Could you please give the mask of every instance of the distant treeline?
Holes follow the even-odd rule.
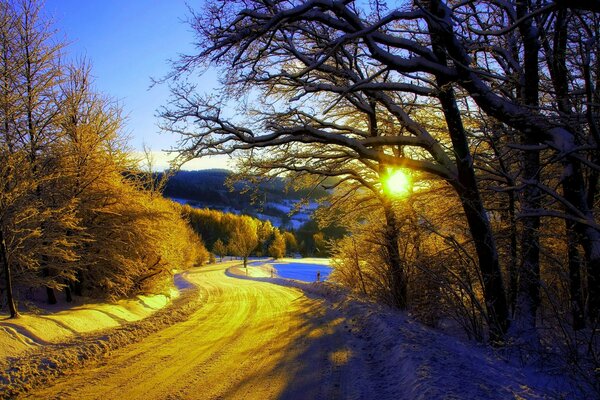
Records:
[[[181,216],[179,206],[165,199],[154,189],[150,175],[140,173],[135,161],[130,158],[120,133],[122,122],[120,109],[114,102],[93,90],[89,64],[70,64],[62,58],[63,48],[49,23],[40,16],[40,6],[34,1],[0,3],[0,178],[0,290],[3,305],[7,305],[12,317],[17,315],[16,302],[39,289],[44,289],[49,303],[56,303],[56,290],[64,290],[69,302],[73,292],[83,295],[115,298],[155,289],[174,268],[183,268],[204,262],[209,256],[201,241]]]
[[[284,231],[275,227],[268,221],[264,221],[245,215],[238,215],[210,209],[197,209],[185,204],[183,207],[183,214],[197,234],[201,237],[213,254],[219,257],[226,255],[232,255],[244,257],[253,256],[268,256],[277,258],[299,254],[306,256],[319,256],[324,257],[329,255],[328,240],[335,238],[340,238],[344,233],[338,228],[320,229],[315,221],[308,222],[295,232]]]
[[[236,183],[231,187],[227,183],[227,179],[233,175],[230,171],[221,169],[211,169],[213,170],[190,171],[178,171],[168,178],[163,192],[166,197],[194,200],[213,207],[217,207],[222,209],[231,208],[247,213],[253,213],[259,210],[263,210],[266,203],[282,203],[287,200],[316,199],[327,195],[324,189],[320,187],[309,189],[304,188],[296,190],[289,187],[290,185],[282,178],[275,178],[267,182],[263,182],[255,186],[251,183],[252,189],[248,190],[247,185],[244,181]]]
[[[259,214],[280,218],[284,224],[291,217],[286,212],[269,204],[284,204],[291,201],[309,200],[313,201],[329,196],[322,186],[292,189],[290,183],[283,178],[274,178],[267,181],[256,183],[242,180],[230,186],[227,180],[233,177],[231,171],[220,169],[196,171],[180,171],[168,177],[163,191],[164,195],[171,198],[191,200],[195,208],[188,206],[184,207],[186,215],[195,231],[203,238],[208,248],[214,252],[213,246],[218,239],[225,244],[229,243],[234,227],[242,218],[226,211],[234,210],[238,213],[249,216],[257,230],[263,231],[259,236],[259,244],[250,254],[254,256],[270,256],[268,249],[275,231],[285,235],[287,246],[283,253],[289,255],[300,254],[304,256],[315,256],[326,257],[330,255],[329,240],[341,238],[346,231],[333,225],[322,230],[314,220],[309,220],[296,230],[286,232],[273,227],[271,222],[261,220],[255,216]],[[236,255],[229,248],[229,254]],[[157,179],[162,178],[162,174],[158,174]]]

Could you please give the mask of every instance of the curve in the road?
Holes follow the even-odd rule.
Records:
[[[189,273],[187,278],[199,285],[206,302],[187,320],[151,335],[137,343],[118,350],[94,368],[75,372],[54,382],[51,386],[29,394],[28,398],[67,399],[247,399],[312,399],[365,398],[372,394],[368,379],[364,379],[366,364],[358,352],[352,349],[342,316],[333,310],[329,310],[323,300],[308,297],[297,289],[246,279],[238,279],[225,273],[225,267],[216,265]]]

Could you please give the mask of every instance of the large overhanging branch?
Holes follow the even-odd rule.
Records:
[[[434,12],[410,13],[410,18],[419,18],[428,19],[437,29],[454,62],[454,67],[450,68],[437,64],[434,57],[408,57],[397,55],[390,51],[390,47],[403,49],[418,54],[422,52],[414,41],[396,38],[398,46],[392,46],[395,37],[371,29],[354,13],[342,3],[322,1],[309,1],[300,6],[279,12],[274,15],[262,15],[263,21],[270,21],[265,26],[273,26],[284,22],[318,21],[333,29],[336,29],[353,38],[360,37],[364,40],[373,58],[399,72],[422,72],[443,76],[460,84],[486,112],[506,122],[512,127],[538,137],[540,142],[546,142],[559,151],[564,151],[565,135],[573,137],[573,133],[567,127],[563,127],[548,120],[547,116],[533,114],[530,108],[518,105],[513,101],[502,98],[491,89],[481,75],[484,71],[475,70],[471,67],[472,63],[467,51],[457,38],[450,21],[451,10],[439,1],[431,0]],[[563,1],[556,1],[556,7],[565,7],[596,11],[599,1],[594,1],[588,3],[580,1],[568,4]],[[396,13],[397,18],[385,17],[381,20],[390,21],[401,20],[408,15]],[[325,11],[330,11],[339,18],[334,18],[329,14],[321,16]],[[405,42],[413,42],[412,47]]]
[[[279,9],[283,3],[265,4],[259,9],[242,11],[229,27],[212,36],[223,38],[202,54],[218,59],[229,52],[235,52],[233,65],[251,52],[255,52],[246,64],[254,68],[257,60],[268,54],[278,57],[277,50],[287,44],[286,50],[307,66],[298,73],[282,72],[266,78],[264,83],[269,84],[273,77],[290,80],[306,93],[324,90],[342,97],[351,92],[366,94],[384,105],[415,137],[399,135],[393,137],[362,142],[345,134],[353,130],[317,123],[317,128],[302,125],[290,127],[267,126],[272,133],[257,136],[241,131],[231,132],[225,124],[209,133],[226,135],[224,139],[213,143],[213,148],[221,146],[220,151],[229,153],[233,150],[282,145],[289,143],[330,143],[351,149],[362,157],[372,160],[401,163],[378,149],[387,145],[421,147],[429,151],[438,164],[427,162],[427,170],[440,176],[452,177],[449,158],[439,144],[421,127],[413,121],[380,89],[387,86],[390,92],[400,90],[418,92],[421,87],[405,83],[375,82],[358,75],[352,76],[352,69],[343,64],[344,73],[324,61],[332,60],[338,63],[337,52],[332,50],[362,38],[368,50],[367,56],[379,63],[401,73],[414,71],[444,77],[460,84],[482,109],[513,127],[540,138],[540,142],[547,142],[561,153],[569,153],[573,147],[573,132],[548,120],[547,116],[532,114],[532,110],[494,93],[480,70],[474,69],[467,50],[452,28],[451,11],[439,1],[433,0],[427,3],[430,7],[407,13],[395,11],[371,24],[366,23],[343,2],[312,0],[288,9]],[[429,22],[443,39],[453,61],[450,67],[439,65],[429,49],[417,41],[395,36],[380,28],[399,21],[416,19]],[[285,33],[288,29],[316,22],[342,34],[309,57],[297,49]],[[308,76],[308,71],[320,71],[350,80],[348,85],[300,80],[301,76]],[[273,52],[267,49],[276,41],[280,41]],[[423,95],[431,93],[425,88]],[[399,53],[394,50],[402,50],[407,53]],[[357,100],[363,108],[363,100]],[[210,143],[203,151],[209,151]],[[329,38],[321,35],[322,41]]]
[[[199,57],[210,57],[213,61],[218,62],[226,55],[235,52],[230,64],[235,65],[239,63],[252,65],[257,58],[247,52],[267,54],[268,45],[274,38],[269,36],[285,24],[286,27],[295,23],[306,23],[317,22],[346,34],[329,44],[323,51],[322,55],[319,59],[319,63],[325,62],[337,47],[358,37],[368,37],[379,45],[409,52],[413,55],[409,58],[400,57],[403,72],[413,72],[424,71],[434,74],[439,73],[452,75],[453,71],[437,62],[431,50],[416,41],[384,34],[379,30],[380,25],[377,21],[373,26],[356,25],[356,20],[349,20],[345,14],[343,19],[334,17],[335,13],[328,13],[328,9],[338,11],[346,6],[344,2],[335,2],[314,0],[305,2],[298,6],[287,9],[270,9],[268,13],[255,10],[241,10],[236,18],[229,27],[220,29],[209,36],[215,39],[212,45],[207,45]],[[421,11],[416,11],[404,13],[396,10],[384,19],[385,24],[404,19],[419,19],[423,17]],[[390,58],[399,57],[389,53]]]
[[[414,121],[385,91],[375,89],[377,86],[390,89],[390,93],[396,91],[392,88],[399,89],[403,88],[418,95],[433,95],[434,91],[431,89],[410,84],[391,82],[375,82],[372,90],[362,87],[360,95],[382,103],[387,110],[398,119],[402,127],[406,128],[419,139],[412,139],[402,137],[392,144],[393,139],[389,139],[389,144],[404,145],[419,145],[431,153],[435,160],[449,170],[453,170],[452,162],[437,142],[422,126]],[[323,92],[339,94],[341,99],[349,92],[353,92],[368,80],[358,75],[360,71],[356,71],[347,65],[343,65],[339,68],[324,64],[312,65],[312,59],[291,46],[289,49],[295,57],[306,65],[311,65],[311,70],[317,70],[327,76],[339,77],[350,81],[349,85],[343,86],[320,82],[310,82],[297,74],[293,75],[282,73],[282,75],[293,79],[301,93],[313,92],[318,93]],[[366,98],[356,102],[347,99],[364,112],[369,112]]]
[[[177,123],[192,117],[196,120],[196,125],[200,129],[185,133],[181,143],[181,153],[187,157],[197,157],[205,155],[212,155],[231,154],[237,151],[256,148],[277,147],[293,143],[318,144],[326,144],[330,146],[339,146],[355,153],[357,159],[364,158],[385,165],[410,168],[427,172],[448,180],[455,180],[455,175],[445,167],[426,160],[419,160],[389,155],[379,150],[373,149],[373,143],[363,142],[366,138],[352,138],[345,134],[336,132],[337,128],[346,128],[312,118],[312,123],[320,123],[323,129],[319,129],[308,124],[289,126],[283,126],[275,121],[269,122],[266,127],[270,132],[259,134],[249,128],[237,126],[230,122],[222,120],[219,116],[220,112],[218,108],[211,107],[213,112],[207,115],[194,113],[189,115],[184,112],[171,114],[171,124],[165,128],[169,130],[177,129]],[[396,137],[393,145],[426,146],[412,137]],[[383,146],[380,142],[377,147]]]

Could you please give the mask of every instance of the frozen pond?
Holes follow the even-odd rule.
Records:
[[[300,260],[296,261],[286,261],[271,263],[271,264],[275,269],[280,277],[299,280],[307,282],[314,282],[317,278],[317,272],[320,272],[320,281],[328,280],[327,279],[332,270],[333,269],[323,263],[318,263],[304,262]]]

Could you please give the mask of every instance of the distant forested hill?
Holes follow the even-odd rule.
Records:
[[[286,190],[286,182],[280,178],[260,185],[255,192],[255,202],[252,198],[252,193],[243,193],[244,183],[236,184],[232,192],[224,182],[231,173],[229,170],[215,169],[211,170],[191,171],[180,171],[170,177],[164,190],[164,195],[181,203],[185,203],[198,208],[208,208],[241,214],[251,215],[263,220],[268,219],[276,226],[296,229],[310,219],[310,214],[316,206],[315,200],[327,194],[321,187],[311,191],[302,191]],[[289,214],[297,201],[307,197],[311,201],[310,205],[302,211],[292,216]]]
[[[164,196],[179,200],[187,200],[186,202],[199,207],[206,207],[220,209],[234,208],[240,211],[250,206],[251,199],[249,194],[243,194],[238,191],[231,193],[225,184],[225,181],[230,172],[226,170],[215,169],[213,170],[191,171],[180,171],[169,178],[164,190]]]

